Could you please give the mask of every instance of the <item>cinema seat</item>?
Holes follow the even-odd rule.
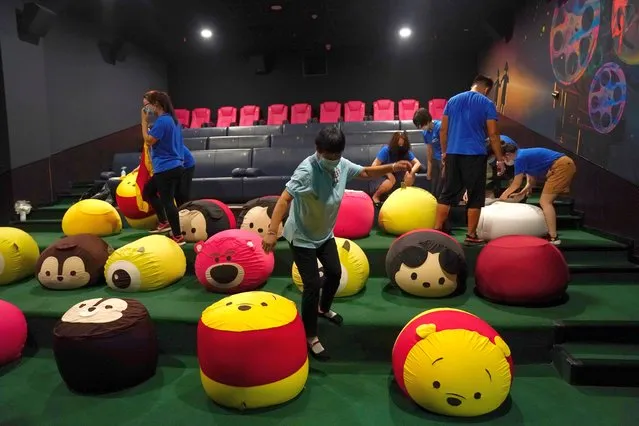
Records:
[[[314,144],[316,135],[271,135],[271,148],[304,148],[309,147],[314,149],[315,145]]]
[[[189,110],[185,109],[175,109],[175,113],[178,120],[182,127],[187,128],[189,127],[191,117],[191,113]]]
[[[447,99],[431,99],[428,104],[428,108],[431,115],[433,119],[437,120],[441,120],[445,108],[447,103]]]
[[[228,127],[237,125],[237,108],[230,106],[225,106],[219,108],[217,112],[217,122],[216,127]]]
[[[306,124],[287,124],[283,125],[283,135],[294,135],[298,136],[305,135],[316,137],[319,132],[323,128],[327,127],[327,124],[319,123],[310,123]]]
[[[346,137],[347,145],[368,145],[387,144],[391,139],[395,131],[378,131],[376,132],[371,132],[349,133]],[[419,143],[423,143],[423,134],[418,130],[406,131],[410,144]]]
[[[343,119],[341,115],[341,105],[339,102],[330,101],[320,104],[320,114],[319,123],[337,123],[342,121]]]
[[[349,101],[344,104],[344,122],[360,122],[365,120],[365,106],[364,102],[360,101]]]
[[[288,117],[288,113],[289,109],[287,105],[281,104],[273,104],[268,107],[267,125],[280,125],[289,123]]]
[[[225,203],[243,203],[244,199],[242,188],[242,179],[238,177],[232,177],[232,171],[237,168],[247,169],[251,167],[252,153],[252,149],[224,149],[220,150],[194,151],[193,154],[196,164],[191,190],[191,199],[205,199],[209,198],[216,199]]]
[[[183,138],[211,137],[214,136],[227,136],[227,128],[223,127],[220,128],[216,127],[206,127],[204,128],[191,128],[182,130],[182,134]]]
[[[311,122],[312,118],[312,109],[310,104],[302,103],[300,104],[296,104],[292,105],[291,110],[291,115],[290,124],[306,124]]]
[[[228,136],[254,136],[263,135],[282,134],[282,125],[256,125],[258,126],[229,127],[227,132]]]
[[[208,138],[208,150],[229,149],[247,149],[269,147],[270,145],[270,135],[254,135],[252,136],[236,136],[214,137]]]
[[[183,138],[184,145],[191,151],[206,150],[208,149],[207,144],[208,138],[206,137],[197,137],[195,138]]]
[[[358,122],[347,122],[341,123],[341,128],[343,132],[347,135],[351,133],[355,133],[377,131],[396,131],[400,129],[399,121],[362,121]]]
[[[381,99],[373,102],[373,121],[384,121],[397,120],[400,118],[395,115],[395,102],[391,100],[385,99]]]
[[[211,121],[211,113],[210,109],[206,108],[197,108],[192,111],[191,126],[189,127],[193,128],[210,127],[212,126]]]
[[[368,166],[372,164],[374,157],[371,158],[370,153],[369,145],[352,146],[348,143],[342,156],[354,163],[364,166]],[[347,183],[347,189],[363,191],[370,194],[370,180],[353,179]]]
[[[415,113],[419,108],[420,104],[418,100],[412,99],[405,99],[398,102],[399,116],[399,120],[412,120]]]
[[[268,195],[279,194],[283,191],[285,185],[294,171],[301,161],[314,153],[314,147],[306,148],[257,148],[253,150],[253,160],[251,176],[243,178],[243,195],[247,200],[257,198]]]
[[[94,181],[95,184],[107,182],[108,178],[120,176],[123,167],[125,167],[125,172],[128,174],[134,169],[139,166],[141,154],[133,152],[135,153],[115,153],[113,159],[111,169],[112,170],[101,172],[100,179]]]
[[[240,113],[239,126],[255,126],[260,124],[260,107],[255,105],[245,105],[240,109]]]

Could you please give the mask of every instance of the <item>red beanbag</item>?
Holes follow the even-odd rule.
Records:
[[[362,191],[346,190],[343,197],[334,229],[334,236],[347,239],[355,239],[364,238],[369,235],[374,223],[375,213],[373,202],[369,195]]]
[[[16,360],[20,358],[27,339],[27,323],[24,315],[18,307],[6,301],[0,300],[0,366]]]
[[[505,236],[491,241],[483,248],[478,257],[475,270],[476,288],[479,294],[492,301],[498,303],[522,305],[551,303],[559,300],[564,297],[569,279],[569,270],[563,255],[559,249],[544,239],[530,236]]]

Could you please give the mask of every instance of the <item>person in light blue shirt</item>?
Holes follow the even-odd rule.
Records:
[[[391,164],[365,167],[353,163],[342,157],[346,142],[345,136],[339,128],[333,126],[322,129],[315,140],[316,152],[301,162],[286,185],[274,209],[269,227],[263,238],[263,247],[266,253],[273,250],[277,240],[277,232],[286,213],[290,212],[284,227],[284,237],[288,242],[303,283],[302,306],[302,315],[310,354],[318,360],[328,360],[330,356],[319,340],[317,330],[317,324],[319,316],[339,325],[343,322],[343,317],[330,309],[341,280],[341,266],[333,231],[340,206],[348,181],[355,178],[373,179],[390,173],[405,172],[411,169],[411,163],[403,159]],[[322,264],[323,278],[320,278],[318,262]]]
[[[426,108],[420,108],[414,113],[413,122],[416,127],[422,131],[425,143],[427,147],[427,178],[431,183],[431,193],[437,198],[441,192],[443,180],[442,179],[442,154],[440,140],[441,120],[433,120],[431,115]]]

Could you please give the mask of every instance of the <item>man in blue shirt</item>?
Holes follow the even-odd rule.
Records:
[[[284,237],[288,241],[303,283],[302,306],[302,317],[306,333],[308,349],[312,356],[320,360],[329,360],[328,354],[318,339],[317,326],[318,316],[340,325],[344,318],[330,309],[341,279],[341,266],[333,233],[334,227],[339,209],[348,181],[354,178],[370,179],[383,176],[389,173],[405,172],[411,169],[411,164],[404,159],[388,165],[364,167],[357,165],[342,157],[345,146],[345,136],[338,127],[328,127],[321,130],[315,141],[317,152],[303,160],[294,172],[281,195],[273,211],[269,228],[263,239],[263,247],[266,252],[272,251],[277,241],[277,234],[285,214],[290,211],[289,215],[284,227]],[[320,279],[318,261],[324,267],[324,281]]]
[[[486,170],[487,154],[484,140],[489,137],[497,159],[498,174],[505,172],[497,123],[498,118],[495,105],[487,96],[494,84],[491,78],[479,75],[474,80],[470,91],[464,92],[453,97],[447,103],[441,123],[440,136],[444,174],[444,185],[438,201],[435,229],[441,230],[448,217],[451,205],[458,203],[466,188],[468,195],[467,207],[468,223],[468,231],[464,244],[469,245],[479,245],[484,243],[476,234],[481,208],[485,205],[486,187]]]
[[[504,182],[508,182],[512,180],[514,176],[513,171],[513,167],[506,164],[506,168],[503,174],[498,174],[497,169],[495,156],[490,145],[490,140],[486,138],[486,145],[488,158],[487,181],[491,186],[494,197],[499,198],[505,188],[504,186]],[[503,143],[510,144],[517,146],[516,142],[511,138],[505,135],[501,134],[500,137],[502,145]]]
[[[413,122],[418,129],[422,130],[424,141],[427,147],[427,178],[431,183],[431,192],[435,197],[439,197],[442,187],[442,171],[441,164],[442,156],[440,138],[441,120],[433,120],[431,115],[428,110],[424,108],[420,108],[414,113]]]

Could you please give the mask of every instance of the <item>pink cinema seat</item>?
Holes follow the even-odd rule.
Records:
[[[268,111],[267,124],[270,125],[280,125],[288,123],[288,106],[283,104],[273,104],[268,107]]]
[[[428,104],[429,113],[430,113],[433,119],[437,120],[441,120],[445,108],[447,103],[447,99],[431,99]]]
[[[237,108],[230,106],[219,107],[217,114],[217,122],[216,127],[228,127],[237,125]]]
[[[291,110],[291,121],[290,119],[291,124],[307,124],[311,118],[312,114],[311,104],[301,103],[292,105]]]
[[[175,113],[179,123],[183,126],[183,127],[188,128],[190,123],[191,113],[189,110],[185,109],[175,109]]]
[[[390,121],[395,120],[395,102],[391,100],[387,99],[381,99],[374,102],[373,107],[373,121]]]
[[[210,109],[206,108],[195,108],[192,112],[192,118],[190,126],[192,128],[200,128],[204,125],[210,123],[211,119],[211,113]]]
[[[342,120],[341,113],[341,103],[332,101],[328,101],[320,104],[320,114],[319,123],[336,123]]]
[[[260,114],[260,107],[255,105],[245,105],[240,110],[240,115],[239,126],[251,126],[259,124]]]
[[[344,104],[344,122],[351,122],[364,121],[365,117],[365,106],[364,102],[360,101],[349,101]]]
[[[412,120],[415,113],[419,108],[420,104],[418,100],[412,99],[405,99],[398,102],[399,116],[399,120]]]

